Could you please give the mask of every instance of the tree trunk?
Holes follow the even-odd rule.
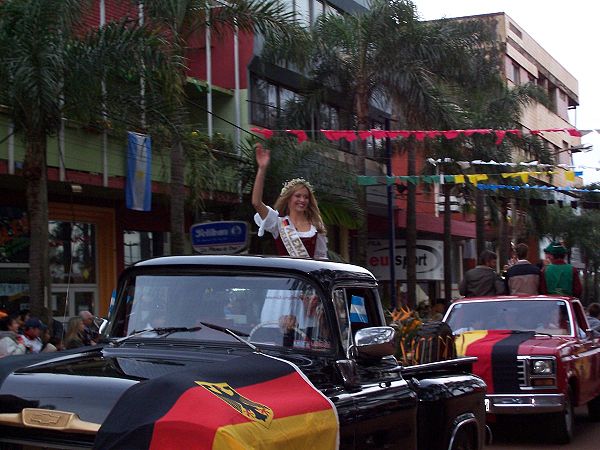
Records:
[[[452,213],[450,203],[451,186],[443,183],[444,193],[444,216],[443,220],[444,228],[444,250],[443,254],[444,266],[444,299],[448,305],[452,298],[452,228],[451,223]]]
[[[590,279],[590,271],[591,269],[589,257],[584,253],[584,264],[583,285],[583,289],[582,300],[585,306],[590,303],[589,287]]]
[[[409,182],[407,184],[406,243],[407,279],[407,303],[410,308],[415,308],[416,304],[416,253],[417,237],[416,214],[416,184]],[[408,176],[415,176],[416,172],[416,142],[410,142],[407,151],[408,162],[407,166],[408,172]]]
[[[26,150],[24,161],[23,174],[27,184],[26,191],[27,211],[29,223],[30,238],[29,259],[29,299],[31,314],[39,317],[45,304],[51,293],[49,268],[48,243],[49,239],[48,222],[47,171],[46,137],[43,132],[27,134],[25,138]]]
[[[368,213],[367,192],[365,186],[359,186],[358,193],[358,204],[363,213],[363,219],[357,232],[356,251],[356,264],[365,266],[367,261],[368,220]],[[368,110],[368,93],[366,89],[358,86],[356,96],[356,110],[358,126],[358,130],[367,130],[369,127]],[[367,166],[366,162],[367,156],[367,145],[365,140],[358,140],[356,152],[356,162],[355,166],[359,175],[366,175],[367,171]]]
[[[181,255],[185,253],[185,206],[184,165],[183,148],[182,144],[179,139],[175,139],[172,145],[171,153],[170,190],[171,195],[170,202],[171,255]]]
[[[478,259],[480,254],[484,251],[486,247],[485,232],[485,194],[483,190],[476,189],[475,200],[476,198],[476,249],[477,253],[476,258]]]
[[[500,199],[499,220],[499,227],[498,259],[499,264],[500,268],[504,267],[508,262],[510,256],[509,251],[509,229],[507,219],[507,200],[503,198]]]

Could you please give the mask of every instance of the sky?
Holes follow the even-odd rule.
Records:
[[[573,0],[569,2],[562,0],[413,0],[422,19],[428,20],[500,12],[504,12],[509,16],[571,74],[579,81],[579,106],[572,118],[572,122],[579,130],[600,129],[600,54],[597,47],[600,42],[600,3],[596,0]],[[600,133],[590,133],[582,138],[582,144],[592,144],[593,150],[586,153],[578,153],[573,156],[575,165],[596,167],[600,169]],[[584,184],[600,182],[600,170],[585,169],[583,175]]]

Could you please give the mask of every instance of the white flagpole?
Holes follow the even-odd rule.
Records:
[[[102,81],[101,85],[102,95],[102,114],[103,120],[102,145],[102,155],[103,177],[103,185],[104,187],[108,186],[108,134],[106,129],[106,125],[108,117],[106,110],[105,98],[107,93],[105,81]],[[99,5],[99,11],[100,19],[99,24],[101,28],[106,25],[105,0],[100,0]]]
[[[207,100],[207,122],[208,130],[207,130],[209,138],[213,138],[213,114],[212,91],[212,57],[211,40],[210,17],[210,7],[206,7],[206,29],[205,33],[206,53]]]
[[[239,41],[237,21],[235,22],[234,37],[234,64],[235,86],[235,93],[234,98],[235,104],[235,143],[239,153],[240,150],[241,140],[240,127],[241,129],[241,115],[240,108],[241,110],[240,99],[240,89],[239,66]]]
[[[140,79],[140,85],[141,107],[142,110],[141,115],[141,125],[144,130],[146,129],[146,124],[145,101],[145,79],[143,73]],[[144,5],[143,0],[138,2],[138,20],[139,26],[144,26]],[[142,70],[144,67],[144,63],[142,59]]]

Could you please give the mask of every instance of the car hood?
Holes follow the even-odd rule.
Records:
[[[19,412],[24,407],[28,407],[71,412],[76,413],[81,420],[101,424],[125,390],[140,382],[185,369],[195,364],[222,364],[236,356],[221,354],[217,357],[213,354],[204,354],[191,360],[167,358],[159,352],[147,352],[109,351],[99,348],[93,350],[57,356],[47,360],[23,366],[7,374],[0,387],[0,412]]]
[[[505,330],[488,330],[486,331],[469,331],[456,336],[455,340],[457,352],[460,356],[475,356],[479,359],[473,365],[473,372],[484,379],[488,387],[488,393],[512,393],[520,391],[518,356],[541,355],[555,355],[558,349],[568,341],[563,337],[537,335],[533,332],[524,332]]]
[[[124,392],[141,381],[150,380],[198,367],[219,373],[236,366],[236,371],[243,374],[245,369],[237,363],[252,352],[247,348],[232,346],[196,349],[183,344],[179,350],[173,345],[147,345],[147,350],[134,342],[127,347],[88,347],[81,351],[56,353],[52,355],[27,355],[5,358],[0,362],[0,413],[18,413],[24,408],[36,408],[76,413],[82,421],[101,425]],[[325,362],[296,355],[284,356],[317,384],[324,375]]]

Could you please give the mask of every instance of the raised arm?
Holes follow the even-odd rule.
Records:
[[[252,193],[252,204],[255,209],[262,219],[266,219],[268,212],[267,206],[264,203],[262,197],[263,197],[264,183],[266,172],[270,159],[270,151],[266,149],[259,143],[256,146],[256,159],[258,167]]]

